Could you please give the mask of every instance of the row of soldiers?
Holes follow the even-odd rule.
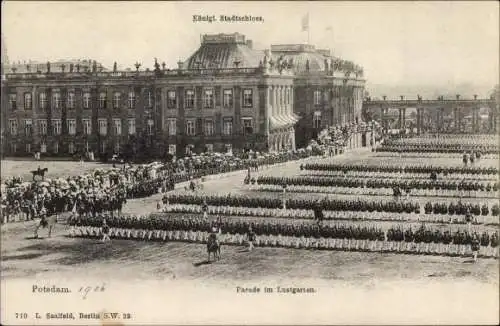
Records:
[[[445,154],[454,153],[460,153],[464,150],[464,146],[448,146],[450,147],[436,145],[432,146],[426,145],[392,145],[384,144],[381,146],[376,148],[376,152],[390,152],[419,153],[447,153]],[[484,147],[482,150],[483,153],[488,154],[494,154],[498,153],[498,146],[493,145],[493,146]],[[465,150],[471,150],[470,147]]]
[[[497,216],[500,212],[498,204],[494,204],[490,209],[487,204],[483,204],[481,207],[477,204],[473,205],[470,203],[460,203],[462,202],[454,203],[435,203],[427,202],[424,207],[424,212],[427,214],[436,214],[463,215],[470,216],[477,215],[475,216],[481,215],[486,216],[491,212],[492,215]]]
[[[497,230],[492,235],[485,231],[480,235],[476,232],[469,233],[468,231],[462,231],[458,230],[453,233],[448,230],[443,231],[441,230],[431,230],[422,226],[414,232],[411,228],[404,230],[400,228],[390,228],[387,232],[387,241],[399,241],[421,243],[419,242],[428,243],[440,243],[447,244],[470,245],[474,239],[478,239],[481,246],[486,246],[497,247],[499,239]]]
[[[174,231],[211,232],[215,229],[225,234],[237,234],[242,235],[247,234],[250,228],[258,236],[278,236],[301,237],[317,239],[324,238],[349,239],[379,241],[453,244],[462,245],[471,245],[473,238],[479,238],[481,246],[498,247],[498,233],[489,234],[485,231],[481,234],[458,231],[452,234],[448,231],[442,232],[438,230],[433,231],[423,227],[414,232],[411,228],[406,230],[398,228],[391,228],[386,232],[373,226],[368,227],[348,225],[319,226],[315,224],[286,224],[275,222],[252,222],[237,220],[227,220],[220,217],[213,220],[209,220],[195,216],[176,218],[155,215],[144,218],[103,215],[84,219],[74,217],[68,222],[74,226],[85,226],[100,227],[105,218],[110,228],[134,229],[151,231],[155,230]]]
[[[386,178],[357,178],[351,177],[347,178],[343,177],[330,177],[325,175],[320,177],[307,176],[303,177],[286,177],[260,176],[256,179],[257,184],[282,185],[323,186],[333,186],[355,188],[389,188],[398,187],[403,189],[407,192],[412,189],[432,189],[478,191],[496,191],[499,185],[498,182],[478,182],[466,181],[460,182],[438,181],[433,182],[429,181],[407,180],[389,180]]]
[[[339,171],[348,172],[352,171],[367,172],[386,172],[397,173],[401,172],[408,173],[418,173],[429,174],[433,172],[440,174],[476,174],[497,175],[500,170],[496,167],[475,167],[453,166],[448,167],[425,165],[407,165],[403,167],[399,166],[383,165],[349,164],[328,163],[309,163],[301,166],[301,169],[317,171]]]
[[[276,235],[256,235],[251,228],[244,234],[218,233],[216,229],[210,232],[204,231],[178,230],[155,230],[112,228],[103,223],[103,227],[96,227],[84,226],[71,228],[70,235],[80,237],[102,237],[103,241],[110,238],[158,241],[179,241],[195,243],[207,243],[211,236],[216,236],[218,243],[229,245],[248,245],[250,250],[254,245],[260,247],[279,247],[303,249],[330,250],[377,252],[433,255],[442,255],[464,257],[474,255],[475,262],[479,253],[483,257],[498,257],[498,248],[490,247],[480,247],[475,242],[471,245],[461,245],[437,243],[423,243],[362,240],[351,238],[319,238]],[[109,231],[109,236],[104,232]]]
[[[336,211],[371,211],[407,213],[415,212],[420,213],[420,207],[419,202],[373,201],[329,199],[327,196],[322,199],[314,201],[310,199],[290,199],[286,201],[286,207],[290,209],[312,209],[319,205],[325,210]],[[212,206],[227,206],[257,208],[283,208],[283,200],[278,198],[257,197],[246,195],[220,195],[216,194],[210,195],[199,195],[187,193],[182,193],[178,194],[168,194],[163,197],[163,203],[176,204],[200,205],[204,202]]]

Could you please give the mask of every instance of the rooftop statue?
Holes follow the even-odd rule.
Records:
[[[50,62],[47,62],[47,73],[50,73],[50,69],[51,65]]]

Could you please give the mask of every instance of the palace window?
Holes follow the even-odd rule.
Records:
[[[135,92],[131,91],[128,95],[128,108],[130,109],[134,109],[135,107],[136,98],[135,96]]]
[[[39,119],[41,120],[38,120],[39,133],[42,135],[47,135],[47,120],[43,119]]]
[[[167,127],[168,135],[171,136],[175,136],[177,132],[176,128],[177,122],[176,118],[168,118],[167,121]]]
[[[120,130],[122,129],[121,126],[121,119],[113,119],[114,133],[116,135],[121,135],[122,131]]]
[[[12,111],[18,110],[17,109],[17,95],[15,94],[9,94],[9,106]]]
[[[32,94],[30,93],[25,93],[24,96],[24,109],[27,110],[31,110],[32,108]]]
[[[314,101],[314,105],[320,105],[321,103],[321,91],[317,90],[316,90],[313,95],[314,95],[313,99]]]
[[[205,91],[204,89],[203,100],[203,104],[204,108],[213,108],[213,98],[214,100],[213,90],[211,89],[206,89]]]
[[[70,109],[74,109],[75,97],[75,93],[73,92],[68,92],[67,97],[67,108]]]
[[[27,136],[31,136],[32,135],[33,127],[32,120],[30,119],[25,119],[24,122],[25,135]]]
[[[9,126],[10,134],[13,135],[17,135],[18,124],[16,119],[10,119],[9,122]]]
[[[101,92],[99,95],[99,109],[106,109],[106,94],[105,92]]]
[[[231,89],[224,89],[223,92],[223,107],[226,108],[232,108],[233,106],[233,90]]]
[[[190,136],[194,136],[196,132],[195,131],[195,120],[193,119],[188,119],[190,120],[186,120],[186,135]]]
[[[103,136],[107,135],[107,120],[105,119],[99,119],[98,121],[99,129],[99,133],[102,137]]]
[[[47,145],[43,140],[40,145],[40,152],[42,153],[46,153],[47,151]]]
[[[53,145],[53,153],[57,154],[59,151],[59,144],[58,142],[54,142]]]
[[[174,144],[170,144],[168,148],[168,150],[169,154],[174,155],[176,155],[176,145]]]
[[[252,118],[242,118],[242,120],[243,130],[244,134],[251,134],[253,133],[253,129]]]
[[[119,154],[121,151],[120,141],[117,139],[114,144],[114,152],[117,154]]]
[[[92,127],[91,120],[89,119],[82,119],[83,129],[84,134],[87,135],[91,135],[92,131]]]
[[[214,127],[214,121],[211,119],[206,119],[204,125],[204,133],[206,136],[210,136],[214,135],[215,132]]]
[[[213,144],[206,144],[205,146],[206,152],[211,153],[213,152]]]
[[[153,95],[151,91],[148,91],[147,94],[147,104],[148,108],[152,108],[153,106]]]
[[[118,109],[120,108],[121,98],[121,93],[119,92],[115,92],[113,95],[113,107],[114,109]]]
[[[69,142],[68,145],[68,150],[69,154],[73,154],[75,151],[75,146],[73,142]]]
[[[71,135],[75,135],[76,133],[76,120],[74,119],[69,119],[67,120],[68,126],[68,134]]]
[[[226,153],[232,153],[232,144],[225,144],[225,147]]]
[[[246,107],[253,107],[253,90],[251,89],[244,89],[243,92],[243,106]]]
[[[107,145],[105,140],[103,140],[102,142],[101,140],[100,147],[100,153],[105,153],[107,148]]]
[[[52,96],[53,98],[53,105],[55,109],[60,109],[61,107],[61,94],[58,92],[54,92]]]
[[[130,118],[132,119],[128,119],[128,134],[130,135],[134,135],[136,132],[136,122],[135,118]]]
[[[185,95],[185,107],[188,108],[194,108],[195,96],[194,90],[186,90]]]
[[[25,145],[26,153],[30,153],[31,151],[31,145],[32,144],[28,143]]]
[[[154,120],[150,119],[148,119],[147,122],[147,127],[148,135],[150,136],[154,135]]]
[[[47,94],[45,92],[41,92],[39,95],[39,104],[40,108],[44,110],[47,109],[47,102],[48,104],[47,98]]]
[[[55,135],[60,135],[61,133],[62,126],[61,121],[60,119],[53,119],[52,122],[52,134]]]
[[[321,127],[321,112],[319,111],[315,111],[313,117],[313,127],[316,129],[320,129]]]
[[[86,109],[90,109],[91,95],[89,92],[85,92],[84,94],[83,92],[83,108]]]
[[[224,118],[223,121],[223,134],[226,135],[232,135],[233,131],[232,132],[233,126],[233,119],[231,118]]]
[[[176,95],[176,91],[172,90],[171,90],[167,92],[167,106],[169,109],[173,109],[177,107]]]

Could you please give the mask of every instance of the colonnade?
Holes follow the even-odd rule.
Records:
[[[271,85],[267,87],[267,106],[269,109],[269,115],[277,125],[270,126],[268,143],[270,151],[280,151],[290,149],[295,150],[295,137],[294,126],[296,121],[293,112],[293,105],[294,91],[292,85]]]

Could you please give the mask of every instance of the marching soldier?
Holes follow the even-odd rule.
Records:
[[[106,219],[103,219],[102,228],[101,230],[103,235],[102,242],[110,241],[109,233],[110,229],[108,225],[107,224]]]
[[[203,217],[206,221],[208,218],[208,206],[205,198],[203,201],[202,208],[203,213]]]
[[[252,251],[254,246],[254,242],[256,239],[256,235],[252,228],[252,226],[250,226],[248,230],[247,237],[249,246],[248,251]]]
[[[480,243],[478,235],[475,233],[473,238],[472,240],[471,247],[473,255],[474,262],[477,262],[477,259],[478,253],[480,249]]]

